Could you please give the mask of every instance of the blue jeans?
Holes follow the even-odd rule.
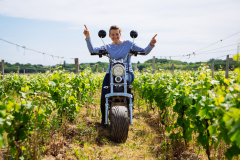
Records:
[[[108,92],[108,89],[102,88],[105,86],[110,86],[109,78],[109,74],[107,73],[104,78],[102,86],[101,99],[101,104],[100,104],[102,116],[102,122],[106,121],[105,120],[105,106],[106,100],[105,96]],[[129,72],[130,76],[130,85],[134,80],[134,76],[133,72]],[[127,79],[128,81],[128,78]]]

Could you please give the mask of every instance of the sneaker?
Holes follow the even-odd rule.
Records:
[[[102,120],[100,126],[102,128],[106,128],[106,126]]]
[[[105,126],[104,122],[102,120],[101,122],[101,126]]]

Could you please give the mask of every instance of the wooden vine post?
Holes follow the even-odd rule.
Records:
[[[156,73],[155,72],[155,56],[153,56],[152,63],[152,74]]]
[[[229,55],[227,55],[226,63],[226,67],[225,78],[228,79],[229,69]],[[225,82],[225,87],[226,89],[227,85]]]
[[[172,74],[174,74],[174,63],[172,63]]]
[[[96,63],[95,67],[96,69],[96,73],[98,73],[98,65]]]
[[[18,66],[18,71],[17,72],[19,75],[20,71],[19,73],[20,69],[20,66]]]
[[[78,58],[75,58],[75,66],[76,74],[79,74],[79,63]],[[78,100],[81,101],[81,92],[79,92],[78,95]]]
[[[5,78],[4,77],[4,60],[2,60],[1,63],[1,79]]]
[[[79,74],[79,63],[78,58],[75,58],[75,62],[76,74]]]
[[[137,71],[137,62],[134,66],[134,71]]]
[[[214,78],[214,62],[212,62],[212,78]]]
[[[81,92],[79,90],[78,96],[78,100],[81,101]]]

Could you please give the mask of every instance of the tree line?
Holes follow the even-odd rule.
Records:
[[[189,62],[191,63],[181,61],[179,60],[175,60],[161,59],[155,58],[155,69],[157,70],[162,69],[167,70],[171,70],[172,68],[172,64],[174,64],[174,69],[191,70],[197,70],[198,67],[203,63],[207,65],[211,68],[212,61],[214,64],[214,70],[218,71],[219,70],[225,70],[226,66],[226,60],[216,59],[210,59],[210,60],[206,62]],[[13,64],[6,62],[4,64],[4,73],[12,73],[10,72],[17,73],[18,71],[18,65],[19,67],[19,73],[45,73],[46,71],[50,71],[58,69],[64,69],[68,72],[74,72],[76,71],[75,66],[75,64],[67,64],[65,60],[64,63],[50,66],[44,66],[41,64],[29,64],[31,63],[23,64],[17,63]],[[99,61],[95,63],[80,63],[79,66],[79,72],[83,71],[88,67],[90,67],[93,72],[96,72],[96,66],[97,64],[98,72],[106,72],[109,63],[105,62],[101,62]],[[137,69],[140,71],[144,71],[152,68],[152,65],[153,59],[149,59],[143,63],[137,62]],[[237,67],[237,62],[232,60],[230,57],[229,67],[230,71]],[[136,63],[132,63],[133,70]]]

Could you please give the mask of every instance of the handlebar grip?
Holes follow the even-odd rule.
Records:
[[[91,53],[91,55],[99,55],[99,53]]]
[[[139,55],[145,55],[145,52],[138,52]]]

